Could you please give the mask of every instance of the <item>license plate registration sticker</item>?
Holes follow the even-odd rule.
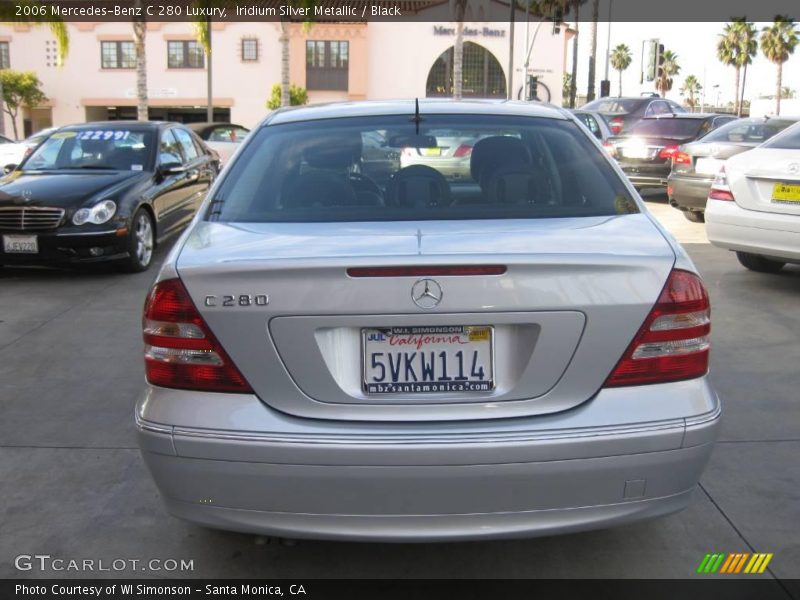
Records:
[[[3,249],[5,253],[12,254],[38,254],[38,239],[36,235],[3,235]]]
[[[368,328],[362,329],[363,373],[363,389],[368,394],[486,393],[495,389],[494,376],[493,328],[489,326],[421,326],[416,327]]]
[[[777,183],[773,185],[772,200],[773,202],[786,203],[800,203],[800,184]]]

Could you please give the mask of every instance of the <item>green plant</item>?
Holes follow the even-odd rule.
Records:
[[[292,84],[290,87],[290,105],[295,106],[300,105],[304,105],[308,103],[308,95],[306,89]],[[270,97],[267,102],[267,108],[273,110],[279,108],[281,105],[281,84],[275,84],[272,88]]]
[[[0,82],[2,89],[2,99],[4,106],[3,110],[11,116],[15,137],[18,137],[17,124],[17,117],[20,107],[27,107],[31,108],[39,105],[47,99],[41,88],[42,83],[34,72],[23,72],[7,69],[0,71]]]

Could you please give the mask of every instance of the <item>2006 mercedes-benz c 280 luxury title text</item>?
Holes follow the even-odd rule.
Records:
[[[141,451],[170,511],[177,516],[210,527],[291,537],[392,540],[448,540],[541,535],[621,524],[684,509],[711,452],[721,408],[707,377],[710,325],[708,294],[688,256],[645,210],[633,188],[591,135],[568,112],[544,105],[510,102],[399,101],[340,104],[275,111],[255,129],[210,192],[197,219],[170,253],[147,299],[143,318],[147,388],[135,410]],[[435,157],[447,154],[454,139],[469,158],[468,173],[437,172]],[[409,148],[425,159],[401,168],[401,155]]]

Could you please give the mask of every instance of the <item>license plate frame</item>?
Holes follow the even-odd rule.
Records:
[[[421,155],[427,157],[441,157],[442,153],[442,147],[432,147],[430,148],[421,148]]]
[[[362,390],[365,395],[371,397],[402,396],[428,396],[432,394],[456,394],[470,396],[492,393],[496,388],[495,339],[494,327],[486,325],[456,325],[450,326],[369,327],[361,328],[361,345],[360,349]],[[391,337],[396,337],[405,341],[394,345],[397,349],[391,360],[387,354],[385,359],[381,359],[383,378],[377,381],[372,375],[377,368],[371,348],[384,349],[392,347]],[[423,364],[429,367],[430,380],[422,372]],[[416,379],[409,377],[409,360]],[[370,334],[382,335],[383,339],[370,339]],[[443,350],[446,357],[440,357]],[[428,360],[422,354],[427,352]]]
[[[15,235],[3,234],[3,251],[7,254],[39,254],[38,235]],[[20,244],[27,244],[27,247],[21,247]]]
[[[779,182],[773,183],[773,188],[771,196],[771,201],[774,203],[800,205],[800,184]]]

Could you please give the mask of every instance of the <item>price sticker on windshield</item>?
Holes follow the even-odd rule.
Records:
[[[106,141],[113,140],[115,141],[124,140],[128,138],[131,132],[127,130],[89,130],[79,133],[77,139],[80,140],[99,140]]]

